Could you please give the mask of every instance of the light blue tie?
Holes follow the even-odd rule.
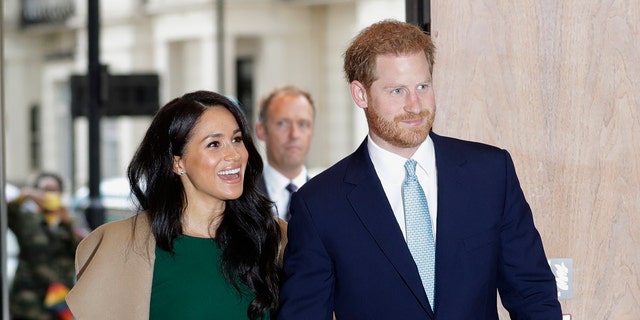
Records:
[[[410,158],[405,164],[406,174],[406,178],[403,184],[403,198],[405,217],[407,244],[417,266],[422,282],[423,286],[433,310],[434,306],[435,284],[435,243],[430,215],[427,201],[424,193],[415,173],[416,165],[416,161]]]

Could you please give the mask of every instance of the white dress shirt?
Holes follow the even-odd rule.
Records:
[[[263,175],[266,189],[270,199],[275,202],[275,206],[273,208],[273,214],[285,220],[287,213],[287,208],[290,194],[286,187],[289,183],[294,183],[299,189],[308,179],[306,166],[303,166],[299,175],[292,180],[290,180],[272,167],[265,161]]]
[[[372,139],[368,136],[368,151],[377,174],[382,184],[385,193],[390,204],[396,219],[406,240],[406,231],[403,200],[402,199],[402,185],[406,176],[404,165],[408,159],[383,149],[374,143]],[[420,146],[412,157],[417,163],[416,174],[426,196],[432,223],[434,238],[436,234],[437,214],[437,174],[435,162],[435,154],[433,142],[428,135],[427,138]]]

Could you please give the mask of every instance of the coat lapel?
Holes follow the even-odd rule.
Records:
[[[437,304],[448,305],[456,305],[460,282],[459,275],[460,267],[456,255],[460,247],[460,237],[467,227],[474,224],[472,218],[468,215],[473,215],[477,207],[470,203],[470,199],[474,197],[473,193],[469,190],[468,179],[470,173],[466,172],[468,165],[468,160],[465,149],[460,148],[460,145],[447,138],[431,133],[430,135],[434,144],[436,159],[438,194],[437,230],[436,241],[436,292],[440,293],[441,299],[437,299]]]
[[[358,217],[374,239],[380,249],[391,263],[427,313],[432,314],[431,308],[427,304],[427,299],[414,261],[410,253],[405,240],[373,166],[368,153],[366,139],[355,152],[345,176],[345,183],[354,184],[354,188],[347,196]]]

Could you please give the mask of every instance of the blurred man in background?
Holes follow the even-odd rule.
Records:
[[[305,162],[312,141],[314,128],[315,106],[309,93],[295,86],[289,85],[272,90],[260,103],[259,120],[256,126],[256,133],[258,138],[265,142],[267,158],[265,165],[262,179],[258,186],[275,202],[274,214],[287,221],[289,220],[288,208],[290,196],[309,179]]]

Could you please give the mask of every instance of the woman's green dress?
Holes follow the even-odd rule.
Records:
[[[171,319],[192,320],[215,319],[247,319],[247,308],[254,296],[248,288],[244,287],[242,296],[227,282],[220,270],[220,263],[221,251],[214,238],[200,238],[183,235],[174,240],[174,247],[175,255],[156,247],[156,258],[154,268],[150,312],[150,319],[154,320]]]

